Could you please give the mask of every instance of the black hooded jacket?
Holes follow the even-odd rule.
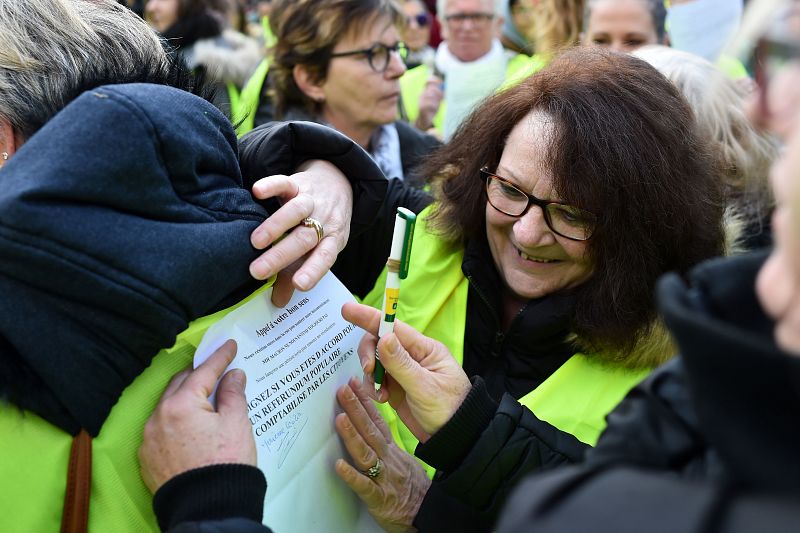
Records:
[[[681,357],[665,365],[639,386],[609,415],[607,428],[583,465],[528,478],[507,504],[498,531],[577,532],[710,532],[797,531],[800,523],[800,393],[800,358],[781,351],[773,341],[773,324],[764,313],[754,293],[755,277],[764,259],[764,253],[751,256],[707,262],[694,270],[688,287],[677,275],[666,276],[659,285],[660,308],[679,346]]]

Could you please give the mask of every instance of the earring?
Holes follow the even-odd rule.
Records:
[[[2,156],[2,160],[5,161],[8,159],[9,155],[7,152],[2,152],[1,154],[0,152],[0,156]],[[2,168],[3,164],[1,162],[0,164],[0,168]]]

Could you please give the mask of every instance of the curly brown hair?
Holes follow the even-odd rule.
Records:
[[[723,199],[708,150],[698,131],[691,109],[676,88],[654,68],[638,58],[601,49],[579,48],[564,53],[547,67],[518,85],[488,99],[464,122],[450,142],[427,160],[421,172],[432,177],[439,204],[430,219],[433,230],[449,239],[486,239],[485,223],[486,194],[479,170],[483,166],[496,169],[511,129],[534,110],[548,114],[555,126],[544,158],[554,177],[554,189],[563,201],[598,214],[598,224],[586,248],[595,266],[593,277],[576,289],[577,299],[573,330],[592,350],[626,360],[637,341],[652,328],[656,314],[652,296],[657,278],[666,271],[686,272],[694,264],[723,253]]]
[[[290,107],[300,106],[313,115],[320,115],[322,104],[314,101],[302,92],[295,81],[293,72],[296,65],[302,65],[309,71],[314,82],[323,82],[327,75],[333,49],[340,40],[351,35],[356,35],[376,20],[387,19],[399,26],[406,22],[401,10],[393,0],[278,0],[274,4],[270,21],[271,28],[276,40],[270,64],[271,97],[275,104],[276,117],[281,117]]]

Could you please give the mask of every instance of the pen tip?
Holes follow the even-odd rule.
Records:
[[[374,383],[374,387],[376,392],[380,392],[381,388],[381,384],[378,383]]]

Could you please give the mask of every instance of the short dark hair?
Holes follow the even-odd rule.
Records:
[[[282,116],[291,106],[301,107],[312,114],[319,114],[321,105],[304,94],[294,80],[293,68],[297,65],[304,65],[315,82],[322,82],[326,79],[333,49],[339,41],[349,35],[356,35],[368,24],[384,17],[399,25],[404,23],[404,18],[398,6],[391,0],[276,0],[269,23],[276,39],[270,65],[270,81],[277,116]]]
[[[579,48],[567,52],[517,86],[492,96],[473,112],[446,146],[433,154],[426,162],[422,173],[433,176],[438,205],[430,220],[434,231],[453,239],[485,239],[485,190],[478,171],[483,166],[496,169],[511,129],[532,111],[543,112],[554,124],[545,160],[554,178],[553,185],[561,200],[598,214],[598,225],[586,248],[596,267],[591,278],[576,289],[577,301],[573,329],[588,345],[582,347],[627,359],[636,341],[652,327],[656,314],[652,296],[657,277],[670,270],[685,273],[692,265],[723,252],[723,206],[720,183],[716,182],[705,143],[698,133],[692,111],[677,89],[653,67],[637,58],[603,49]]]

